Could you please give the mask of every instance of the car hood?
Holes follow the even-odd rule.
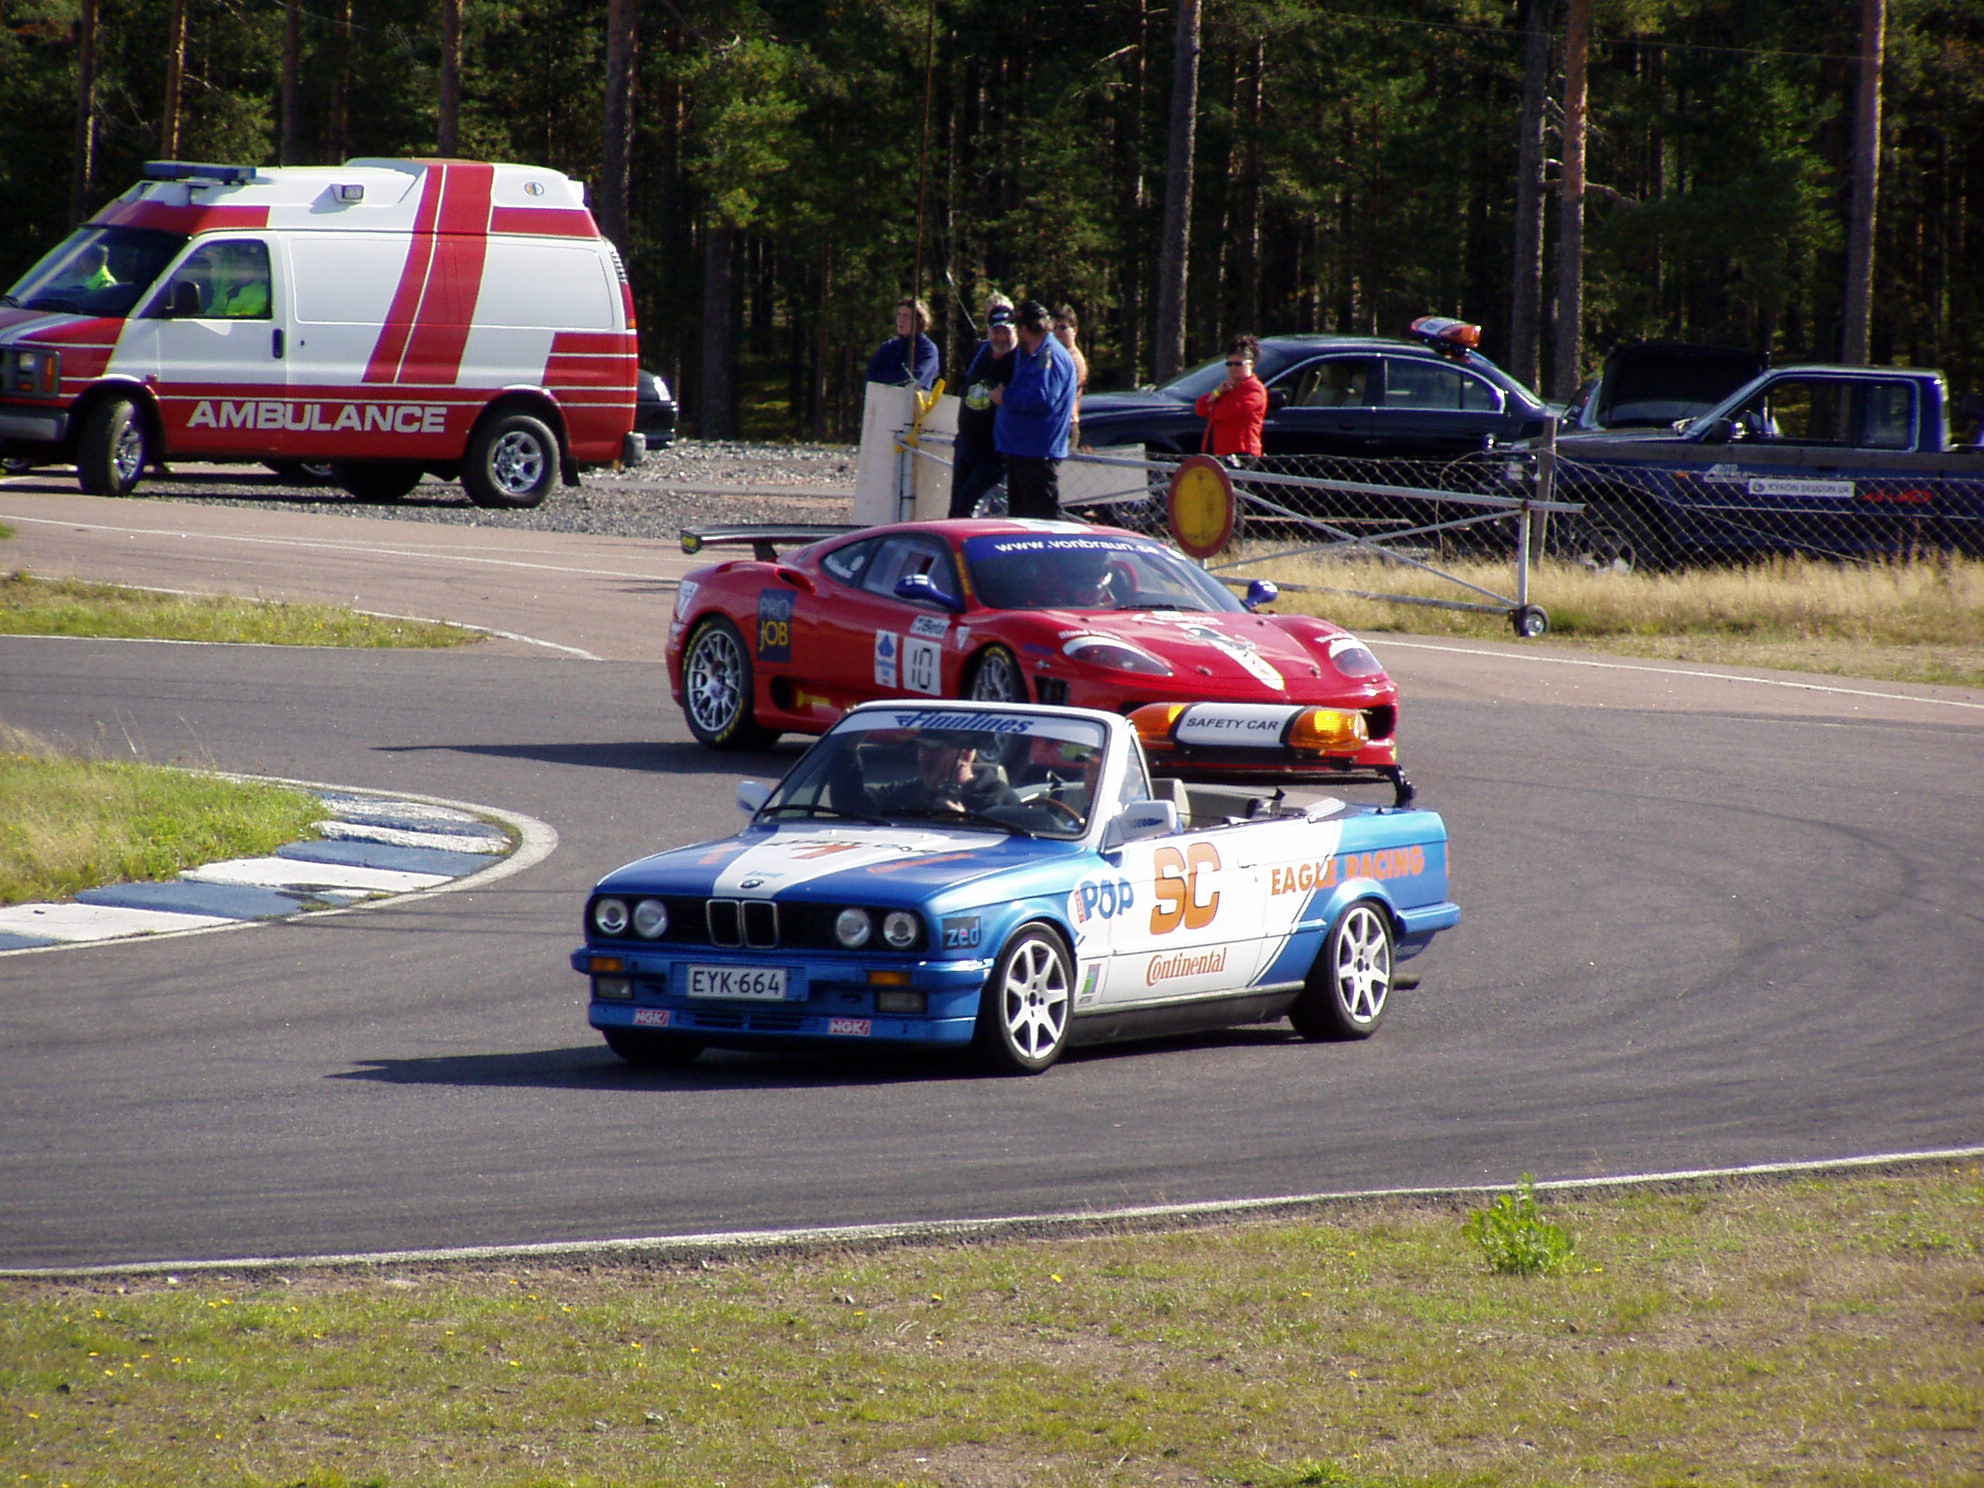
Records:
[[[1047,613],[1063,636],[1077,631],[1128,640],[1171,665],[1175,678],[1189,683],[1201,679],[1211,695],[1223,697],[1262,690],[1290,701],[1364,700],[1393,690],[1387,675],[1344,677],[1331,663],[1331,654],[1353,648],[1368,651],[1356,637],[1319,621],[1295,621],[1303,633],[1298,635],[1282,617],[1233,613],[1158,610],[1136,611]]]
[[[601,879],[595,892],[772,899],[844,900],[875,904],[918,905],[939,894],[1037,867],[1043,861],[1082,852],[1080,843],[999,833],[905,825],[878,826],[846,821],[804,821],[754,827],[734,838],[671,850],[626,865]]]
[[[1189,410],[1192,405],[1179,398],[1154,390],[1139,390],[1099,393],[1084,393],[1081,402],[1082,422],[1087,425],[1099,419],[1119,415],[1142,415],[1152,413],[1174,414],[1183,409]]]

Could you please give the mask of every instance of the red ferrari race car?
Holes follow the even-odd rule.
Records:
[[[714,749],[764,749],[783,732],[821,734],[848,708],[869,699],[923,696],[1082,706],[1126,715],[1163,704],[1157,727],[1148,713],[1138,719],[1155,770],[1256,778],[1384,780],[1409,797],[1396,752],[1397,687],[1359,639],[1321,618],[1256,612],[1277,593],[1270,582],[1255,580],[1245,602],[1189,559],[1161,542],[1122,530],[1059,522],[975,519],[899,523],[864,528],[742,527],[684,532],[684,550],[748,544],[755,554],[695,570],[681,584],[667,642],[671,687],[697,740]]]

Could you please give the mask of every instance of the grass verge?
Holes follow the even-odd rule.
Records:
[[[55,901],[105,883],[169,879],[185,868],[225,859],[266,854],[285,843],[314,836],[322,805],[307,792],[139,763],[68,758],[22,731],[0,724],[0,904]]]
[[[0,575],[0,634],[167,640],[361,648],[449,647],[475,643],[481,634],[452,624],[368,616],[337,607],[167,593],[70,580],[44,580],[21,571]]]
[[[1542,643],[1651,658],[1775,668],[1899,681],[1984,687],[1984,563],[1965,559],[1849,565],[1793,557],[1749,565],[1659,573],[1605,573],[1550,559],[1531,568],[1530,599],[1548,610],[1551,631]],[[1354,630],[1514,640],[1506,618],[1370,598],[1375,595],[1487,602],[1439,575],[1369,559],[1328,560],[1292,555],[1221,570],[1228,577],[1268,576],[1287,585],[1279,608],[1321,615]],[[1513,595],[1512,565],[1508,560],[1436,559],[1438,568],[1499,595]],[[1255,544],[1238,555],[1244,559],[1279,550]]]
[[[1541,1199],[1545,1220],[1576,1240],[1568,1264],[1528,1276],[1494,1268],[1460,1203],[1369,1201],[1332,1206],[1307,1219],[1182,1231],[657,1264],[556,1262],[0,1281],[0,1476],[40,1484],[545,1484],[961,1485],[1104,1484],[1394,1485],[1978,1483],[1984,1400],[1984,1184],[1975,1165],[1937,1164],[1887,1173]]]

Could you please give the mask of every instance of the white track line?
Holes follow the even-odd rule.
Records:
[[[1523,661],[1538,664],[1694,678],[1882,700],[1922,703],[1984,712],[1984,702],[1910,694],[1899,694],[1823,684],[1668,666],[1596,660],[1399,640],[1366,634],[1364,639],[1376,650],[1395,648]]]
[[[735,1250],[764,1251],[863,1244],[908,1244],[961,1239],[992,1240],[1044,1230],[1082,1231],[1111,1226],[1244,1217],[1329,1204],[1392,1198],[1435,1199],[1509,1193],[1509,1183],[1440,1187],[1369,1189],[1241,1200],[914,1223],[753,1230],[606,1240],[204,1260],[159,1261],[85,1267],[0,1268],[0,1278],[17,1279],[269,1269],[279,1267],[340,1267],[564,1257],[608,1257],[619,1254],[686,1258]],[[1744,1177],[1774,1177],[1841,1172],[1934,1161],[1964,1162],[1984,1158],[1984,1146],[1856,1156],[1802,1163],[1776,1163],[1537,1182],[1539,1190],[1567,1192],[1686,1183]]]

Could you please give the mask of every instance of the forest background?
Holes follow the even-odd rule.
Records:
[[[1984,361],[1984,0],[1073,0],[1045,6],[1005,0],[0,0],[0,281],[10,281],[157,157],[277,165],[436,154],[548,164],[585,180],[635,284],[644,362],[671,378],[689,431],[707,437],[853,439],[865,363],[913,287],[932,302],[947,373],[969,353],[987,289],[1076,306],[1096,389],[1132,386],[1216,352],[1232,331],[1402,333],[1416,315],[1449,314],[1484,325],[1483,350],[1548,396],[1566,397],[1615,344],[1668,337],[1767,349],[1777,361],[1834,360],[1852,348],[1849,260],[1854,221],[1872,226],[1868,360],[1944,367],[1957,390],[1978,389]],[[1855,109],[1879,101],[1877,211],[1853,211]],[[1868,16],[1881,19],[1879,90],[1860,86]],[[1190,99],[1191,153],[1175,154],[1174,102]],[[1183,298],[1165,307],[1159,285],[1182,268]],[[1585,73],[1588,129],[1575,126],[1578,72]]]

